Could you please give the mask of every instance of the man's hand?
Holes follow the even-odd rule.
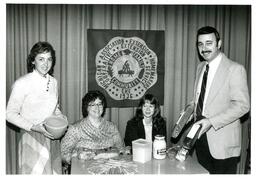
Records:
[[[201,136],[202,135],[209,130],[212,126],[212,125],[209,120],[208,118],[203,118],[205,119],[202,119],[194,124],[198,124],[202,126],[202,127],[198,136],[199,139]]]

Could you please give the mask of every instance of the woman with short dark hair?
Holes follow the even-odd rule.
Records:
[[[7,117],[7,121],[17,126],[21,129],[21,138],[19,142],[19,174],[46,174],[61,173],[61,160],[57,161],[51,154],[52,141],[53,136],[47,132],[43,124],[45,119],[50,116],[56,115],[66,120],[66,118],[59,109],[58,102],[58,91],[57,80],[52,76],[56,59],[53,47],[47,42],[38,42],[33,46],[27,59],[27,67],[28,73],[16,80],[12,88],[12,91],[8,102],[6,115]]]
[[[107,106],[105,96],[99,91],[90,91],[82,98],[82,107],[83,119],[74,124],[69,126],[69,128],[67,132],[63,138],[61,144],[61,150],[62,158],[65,163],[71,163],[71,158],[73,153],[80,149],[92,151],[95,151],[103,149],[106,150],[110,148],[117,148],[120,152],[123,148],[123,142],[120,135],[119,131],[114,123],[106,120],[104,118],[105,111]]]

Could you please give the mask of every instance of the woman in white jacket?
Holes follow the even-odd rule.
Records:
[[[57,115],[67,119],[62,114],[58,107],[58,93],[57,80],[52,75],[56,59],[53,47],[47,42],[38,42],[33,46],[27,59],[27,66],[28,74],[25,75],[16,80],[12,88],[12,91],[7,106],[7,121],[17,126],[21,129],[21,138],[19,142],[19,174],[50,174],[61,171],[61,162],[59,161],[57,165],[52,164],[57,161],[51,155],[51,139],[53,139],[52,135],[46,131],[43,124],[45,119],[46,118],[52,115]],[[54,166],[59,166],[55,168]]]

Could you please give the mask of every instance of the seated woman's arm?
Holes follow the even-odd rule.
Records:
[[[114,124],[112,130],[113,133],[114,147],[118,148],[121,152],[124,148],[124,144],[120,134],[116,126]]]
[[[70,126],[69,126],[68,130],[64,137],[62,138],[61,143],[61,152],[62,160],[66,161],[64,162],[70,163],[72,156],[73,149],[74,149],[77,143],[78,140],[79,142],[79,133],[77,129],[72,125]]]

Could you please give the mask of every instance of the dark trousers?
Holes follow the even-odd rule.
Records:
[[[211,156],[209,149],[207,138],[206,134],[203,134],[197,141],[195,145],[196,153],[198,160],[198,161],[202,166],[208,170],[210,174],[236,174],[237,168],[237,164],[239,160],[239,157],[233,157],[225,159],[216,159]]]

